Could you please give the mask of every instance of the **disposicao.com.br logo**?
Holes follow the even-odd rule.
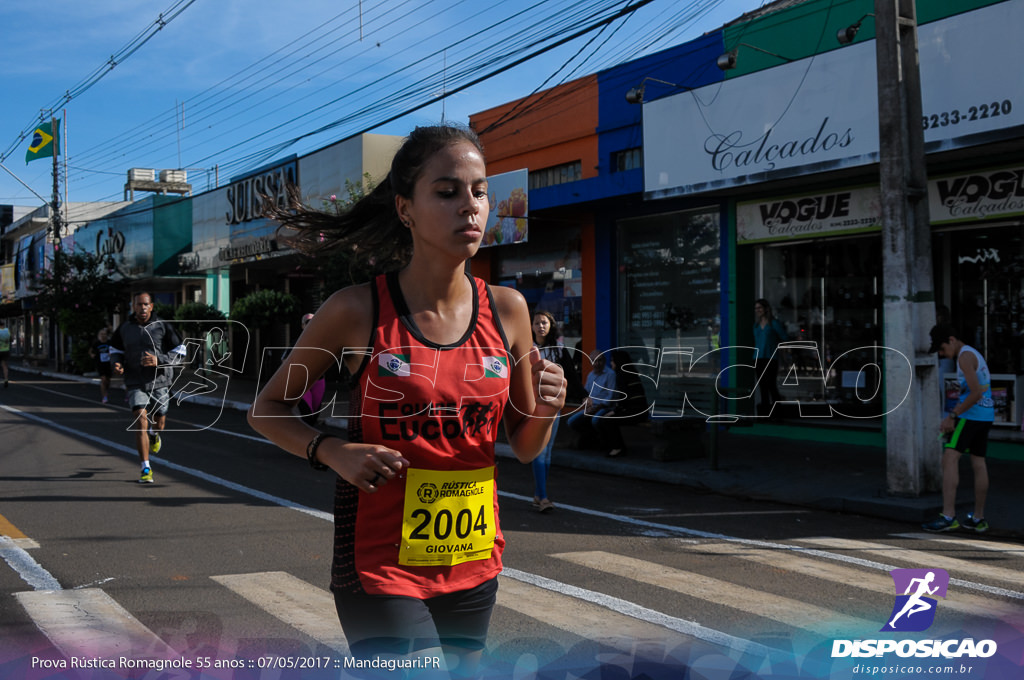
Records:
[[[895,569],[890,572],[894,582],[896,597],[892,611],[880,632],[920,632],[928,629],[934,622],[938,604],[936,597],[946,598],[950,575],[942,569]],[[832,658],[851,657],[880,657],[893,652],[900,657],[988,658],[997,652],[997,644],[991,640],[975,641],[971,638],[942,640],[934,639],[911,640],[877,639],[851,640],[833,640]]]

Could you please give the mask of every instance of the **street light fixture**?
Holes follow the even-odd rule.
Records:
[[[650,81],[684,90],[693,89],[690,87],[651,77],[645,77],[639,85],[628,90],[625,96],[627,102],[631,104],[643,104],[646,84]]]
[[[868,17],[874,17],[875,15],[871,13],[868,13],[864,15],[853,24],[845,28],[841,29],[837,32],[837,41],[842,45],[850,44],[856,36],[864,19]]]
[[[746,47],[780,59],[787,63],[793,62],[793,59],[783,56],[753,45],[745,43],[742,43],[718,57],[716,61],[718,68],[724,71],[736,68],[738,51],[740,47]]]

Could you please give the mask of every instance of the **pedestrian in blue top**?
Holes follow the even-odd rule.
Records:
[[[7,388],[9,384],[9,373],[8,360],[11,344],[11,332],[7,328],[6,319],[0,319],[0,370],[2,370],[3,380],[3,387]]]
[[[614,406],[615,372],[607,365],[605,353],[594,353],[592,361],[592,370],[587,376],[584,389],[586,394],[582,407],[568,419],[568,424],[579,436],[579,448],[590,448],[598,443],[598,430],[594,419],[610,413]]]
[[[989,484],[986,460],[988,434],[995,417],[994,403],[991,390],[991,375],[986,361],[978,351],[962,342],[954,328],[948,325],[937,325],[930,330],[931,342],[930,353],[937,352],[940,357],[955,360],[960,391],[958,402],[940,424],[940,431],[946,436],[942,461],[942,488],[943,508],[939,517],[923,526],[929,532],[953,531],[961,527],[979,533],[987,531],[989,526],[984,517],[984,510]],[[974,512],[968,513],[962,523],[956,519],[956,494],[959,481],[959,460],[962,453],[970,454],[974,478]]]
[[[773,411],[774,404],[781,399],[777,384],[779,366],[775,354],[780,343],[788,340],[788,334],[782,323],[775,318],[770,303],[764,298],[755,301],[754,307],[755,317],[753,332],[756,351],[755,366],[758,377],[759,392],[761,396],[758,413],[765,416],[778,417]]]

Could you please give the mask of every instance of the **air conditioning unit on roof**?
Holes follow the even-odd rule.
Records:
[[[155,181],[155,169],[137,168],[132,168],[128,170],[128,181]]]
[[[168,169],[160,171],[160,181],[164,182],[183,183],[187,181],[187,172],[184,170],[177,170]]]

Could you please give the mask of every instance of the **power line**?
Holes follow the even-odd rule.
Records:
[[[589,6],[574,4],[573,13],[555,11],[530,25],[527,33],[520,24],[513,26],[514,34],[519,36],[518,42],[496,41],[489,44],[498,44],[506,48],[497,58],[483,35],[484,31],[500,28],[513,22],[522,12],[498,21],[466,40],[465,36],[460,37],[459,41],[436,51],[380,78],[375,82],[353,89],[319,106],[306,110],[292,118],[197,160],[190,161],[194,165],[202,165],[215,158],[219,158],[260,138],[301,121],[346,99],[362,95],[366,90],[379,88],[383,82],[397,79],[401,74],[413,72],[417,68],[433,67],[432,60],[446,48],[450,53],[459,45],[484,44],[475,54],[462,61],[461,77],[465,77],[502,60],[507,60],[526,49],[534,47],[540,42],[549,41],[548,49],[554,47],[550,43],[572,25],[579,25],[580,20],[592,21],[601,12],[607,13],[601,3],[593,3]],[[231,167],[252,166],[255,161],[265,161],[280,148],[286,148],[295,142],[366,116],[379,113],[384,108],[406,105],[410,97],[423,96],[423,92],[437,89],[438,85],[422,78],[404,88],[393,90],[390,94],[347,116],[316,129],[313,133],[302,134],[284,144],[253,152],[242,158],[220,162],[221,167],[229,171]],[[627,5],[626,15],[651,1]],[[433,98],[424,104],[402,112],[401,116],[434,102]],[[448,88],[446,94],[449,96],[464,88]],[[455,65],[452,69],[453,77],[460,75]],[[550,3],[540,2],[524,11]],[[370,124],[370,130],[384,123]],[[589,11],[589,15],[582,14],[583,10]]]
[[[70,89],[44,110],[56,111],[90,89],[119,64],[129,58],[169,23],[182,14],[196,0],[177,0],[169,9],[162,13],[145,29],[88,76]],[[42,115],[20,132],[18,137],[0,157],[0,161],[6,160],[36,128],[39,121],[43,120]]]
[[[372,130],[443,100],[575,39],[592,35],[586,44],[550,72],[541,89],[560,75],[560,84],[599,59],[615,64],[655,46],[683,26],[719,4],[722,0],[695,0],[681,8],[673,1],[673,15],[648,31],[656,19],[628,28],[625,19],[655,0],[636,2],[594,0],[590,3],[541,1],[468,34],[463,29],[474,24],[463,21],[409,41],[408,24],[429,25],[422,17],[450,12],[468,0],[457,0],[443,8],[421,4],[406,12],[415,0],[381,4],[369,17],[366,43],[356,42],[349,11],[333,16],[289,43],[185,101],[185,124],[181,139],[184,164],[200,167],[214,162],[229,176],[266,163],[289,147],[344,128],[344,138]],[[116,164],[131,164],[140,150],[150,152],[142,167],[171,167],[154,162],[155,154],[176,155],[159,149],[176,138],[179,126],[169,110],[123,134],[74,155],[74,179],[79,191],[99,183],[102,175],[120,175],[124,170],[112,171]],[[378,44],[399,41],[405,47],[392,55],[413,52],[454,32],[457,36],[436,50],[364,83],[364,77],[383,63],[376,55]],[[296,111],[283,122],[255,129],[257,123],[283,111]],[[493,8],[473,6],[474,17],[494,16],[506,3],[498,1]],[[286,140],[251,149],[254,143],[294,129]],[[320,86],[319,77],[333,70],[343,70],[346,77]],[[438,59],[447,51],[447,73],[439,76]],[[246,117],[229,115],[233,108],[247,106]],[[540,101],[530,101],[528,111],[555,95],[545,94]],[[312,82],[319,91],[302,94],[301,89]],[[207,150],[214,139],[221,142],[216,151]],[[614,41],[619,49],[613,53],[608,49]],[[588,25],[586,33],[575,30]],[[323,93],[337,93],[325,99]]]

